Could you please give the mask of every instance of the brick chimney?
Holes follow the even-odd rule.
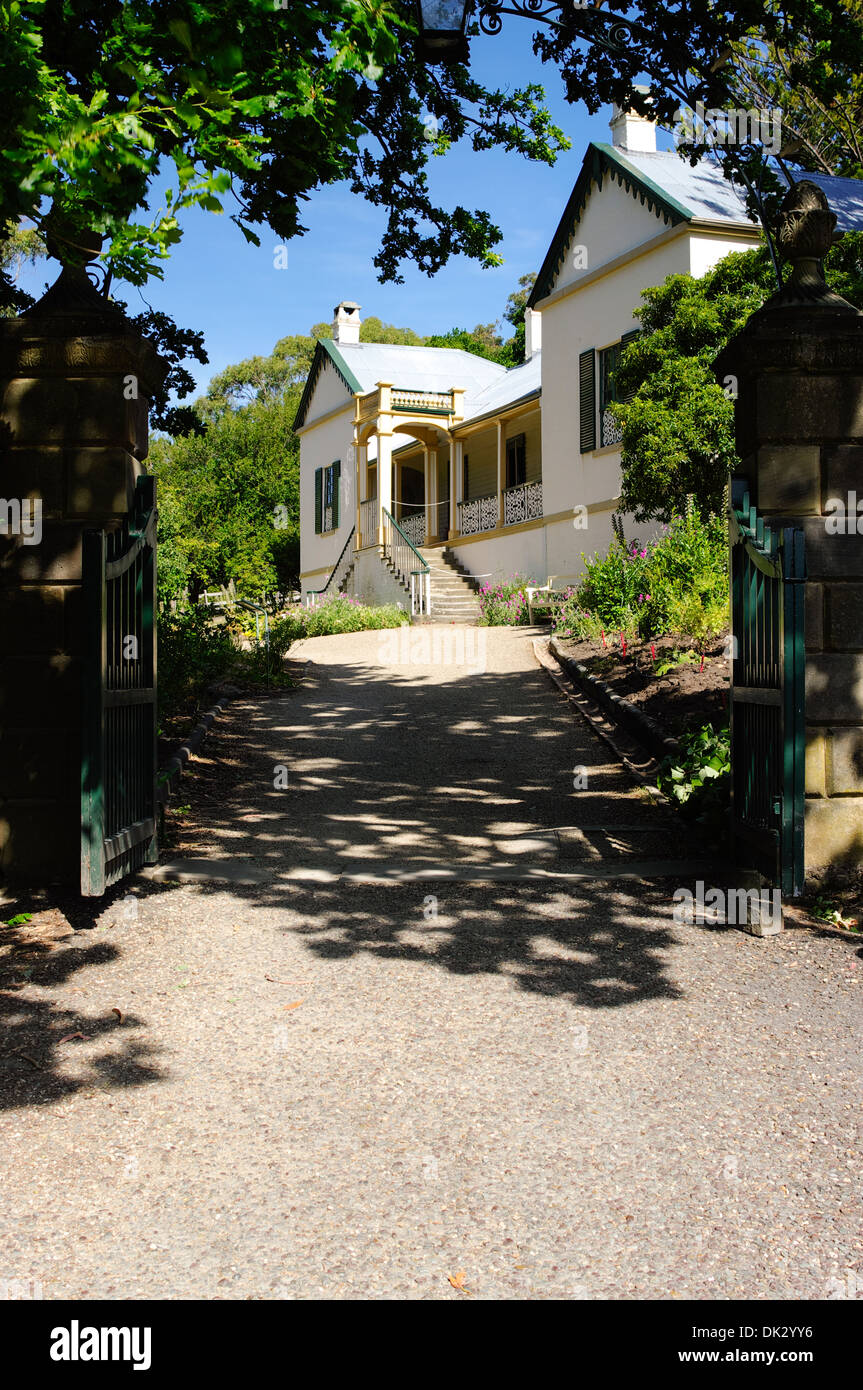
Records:
[[[352,301],[343,301],[334,309],[333,338],[336,343],[343,344],[357,344],[360,340],[360,334],[361,320],[359,314],[361,305]]]

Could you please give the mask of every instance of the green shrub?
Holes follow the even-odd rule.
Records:
[[[318,636],[360,631],[395,628],[409,622],[409,615],[396,604],[377,606],[364,605],[360,600],[346,595],[338,594],[322,601],[312,608],[301,610],[297,616],[291,615],[289,620],[302,626],[297,636]]]
[[[640,628],[642,611],[650,594],[647,578],[649,550],[636,540],[624,545],[615,537],[605,555],[596,554],[589,559],[585,558],[586,577],[578,587],[577,596],[580,606],[598,619],[607,632]]]
[[[570,589],[557,598],[552,607],[552,624],[555,635],[570,638],[574,640],[600,641],[604,631],[608,642],[622,631],[628,639],[637,636],[638,623],[635,615],[630,615],[621,626],[611,626],[595,613],[582,608],[576,589]]]
[[[482,586],[479,592],[479,601],[481,613],[480,621],[482,625],[494,626],[505,625],[520,626],[529,623],[529,612],[526,591],[528,587],[534,586],[536,581],[530,578],[516,574],[509,579],[502,581],[495,585],[489,584]]]
[[[552,619],[556,634],[594,640],[602,630],[647,638],[666,634],[690,640],[702,647],[725,628],[729,622],[727,529],[724,519],[714,515],[704,519],[692,504],[684,515],[674,517],[657,538],[644,544],[634,540],[624,545],[616,536],[606,554],[585,558],[586,574],[580,584],[553,606]]]
[[[171,718],[190,702],[197,702],[208,685],[227,676],[237,661],[237,649],[228,628],[214,626],[211,613],[204,607],[189,607],[172,612],[160,609],[157,618],[159,719]]]
[[[690,639],[701,646],[724,630],[729,621],[728,566],[728,536],[725,518],[713,515],[703,518],[695,507],[691,504],[684,515],[673,517],[671,523],[651,545],[646,575],[648,600],[644,616],[644,635],[669,635]]]
[[[696,819],[709,830],[719,831],[727,827],[731,789],[730,734],[727,726],[718,730],[709,724],[689,731],[680,737],[680,755],[665,757],[658,771],[657,784],[661,792],[678,805],[688,817]]]

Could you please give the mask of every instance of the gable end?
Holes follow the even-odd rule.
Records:
[[[332,340],[320,339],[317,343],[313,360],[293,424],[293,429],[297,430],[304,424],[321,371],[327,362],[331,365],[351,395],[363,393],[361,385],[339,354]]]
[[[606,176],[620,183],[633,197],[672,226],[693,219],[693,213],[625,160],[618,150],[607,144],[591,142],[586,152],[582,168],[539,273],[528,303],[531,309],[550,293],[594,185],[601,191]]]

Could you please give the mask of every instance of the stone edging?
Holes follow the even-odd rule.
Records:
[[[615,693],[608,684],[591,674],[583,664],[575,661],[562,650],[555,636],[551,636],[549,642],[551,652],[573,681],[578,685],[618,723],[624,727],[656,758],[661,761],[667,756],[679,756],[680,745],[677,739],[665,734],[657,723],[632,703]]]
[[[203,715],[190,734],[176,749],[165,764],[160,768],[157,777],[157,805],[164,806],[175,790],[184,769],[190,758],[197,753],[216,718],[224,711],[241,692],[232,690],[221,692],[221,699]]]

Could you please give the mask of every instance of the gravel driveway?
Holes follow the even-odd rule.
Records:
[[[326,640],[314,677],[282,699],[235,709],[208,744],[196,778],[206,819],[180,850],[255,863],[257,883],[138,881],[70,939],[3,962],[1,1278],[37,1280],[46,1297],[463,1299],[828,1298],[863,1288],[859,1200],[859,946],[801,928],[767,940],[672,921],[669,882],[554,881],[361,883],[330,871],[357,858],[420,867],[445,854],[464,865],[489,863],[504,839],[578,821],[650,825],[657,812],[622,776],[535,665],[524,633],[498,633],[488,645],[484,673],[376,663],[378,634]],[[575,762],[597,769],[587,797],[568,788]],[[281,748],[289,789],[276,793],[271,769]],[[221,750],[234,773],[219,781],[212,756]],[[318,883],[290,879],[297,864],[321,875]]]

